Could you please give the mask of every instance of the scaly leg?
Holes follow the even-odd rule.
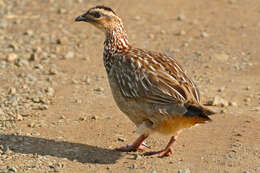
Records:
[[[170,140],[167,145],[163,150],[155,152],[148,152],[143,155],[148,156],[157,157],[161,157],[170,156],[168,155],[173,154],[173,150],[172,146],[173,144],[177,139],[178,133],[176,136],[172,136]]]
[[[140,151],[144,151],[144,146],[142,146],[143,141],[149,136],[144,134],[142,135],[139,137],[138,137],[136,141],[133,141],[135,142],[131,145],[128,144],[127,146],[116,148],[115,150],[123,152],[127,152]]]

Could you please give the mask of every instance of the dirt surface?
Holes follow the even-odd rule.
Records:
[[[92,0],[0,0],[0,169],[0,173],[31,172],[107,172],[166,173],[171,172],[190,173],[260,173],[260,33],[260,0],[198,0],[194,1],[182,0],[147,1],[133,0],[118,1]],[[103,64],[103,49],[104,35],[93,27],[83,23],[73,23],[74,18],[93,6],[101,4],[111,6],[123,20],[131,43],[137,47],[159,51],[175,57],[182,64],[200,89],[203,103],[213,105],[208,107],[218,112],[212,117],[213,122],[183,131],[175,145],[175,154],[166,158],[143,157],[141,153],[118,153],[113,148],[130,143],[137,137],[134,125],[119,110],[113,101]],[[170,138],[166,136],[154,135],[147,140],[147,144],[154,150],[162,149]]]

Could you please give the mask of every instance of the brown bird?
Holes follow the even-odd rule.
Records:
[[[103,59],[113,96],[116,103],[120,110],[127,115],[130,120],[137,126],[137,132],[141,134],[140,136],[133,144],[118,148],[115,150],[126,152],[136,151],[144,149],[143,142],[151,133],[156,132],[172,136],[168,144],[163,150],[156,152],[149,152],[144,154],[161,157],[170,155],[172,152],[172,145],[183,128],[189,128],[197,124],[204,123],[211,120],[208,116],[215,113],[201,105],[200,100],[200,95],[198,89],[194,83],[187,75],[179,63],[174,58],[161,53],[156,52],[133,47],[129,42],[125,29],[121,20],[111,8],[103,6],[97,6],[90,9],[86,12],[75,19],[77,22],[81,21],[88,22],[104,32],[106,37],[104,44],[104,50]]]

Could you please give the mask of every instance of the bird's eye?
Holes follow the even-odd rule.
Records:
[[[91,13],[92,16],[96,18],[100,18],[101,17],[101,13],[99,12],[95,12]]]

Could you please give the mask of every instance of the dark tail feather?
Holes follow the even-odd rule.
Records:
[[[187,109],[188,110],[184,115],[188,117],[196,117],[196,116],[201,118],[205,120],[206,121],[212,121],[208,116],[216,113],[214,113],[214,112],[209,109],[199,105],[195,105],[186,103],[185,106]]]

